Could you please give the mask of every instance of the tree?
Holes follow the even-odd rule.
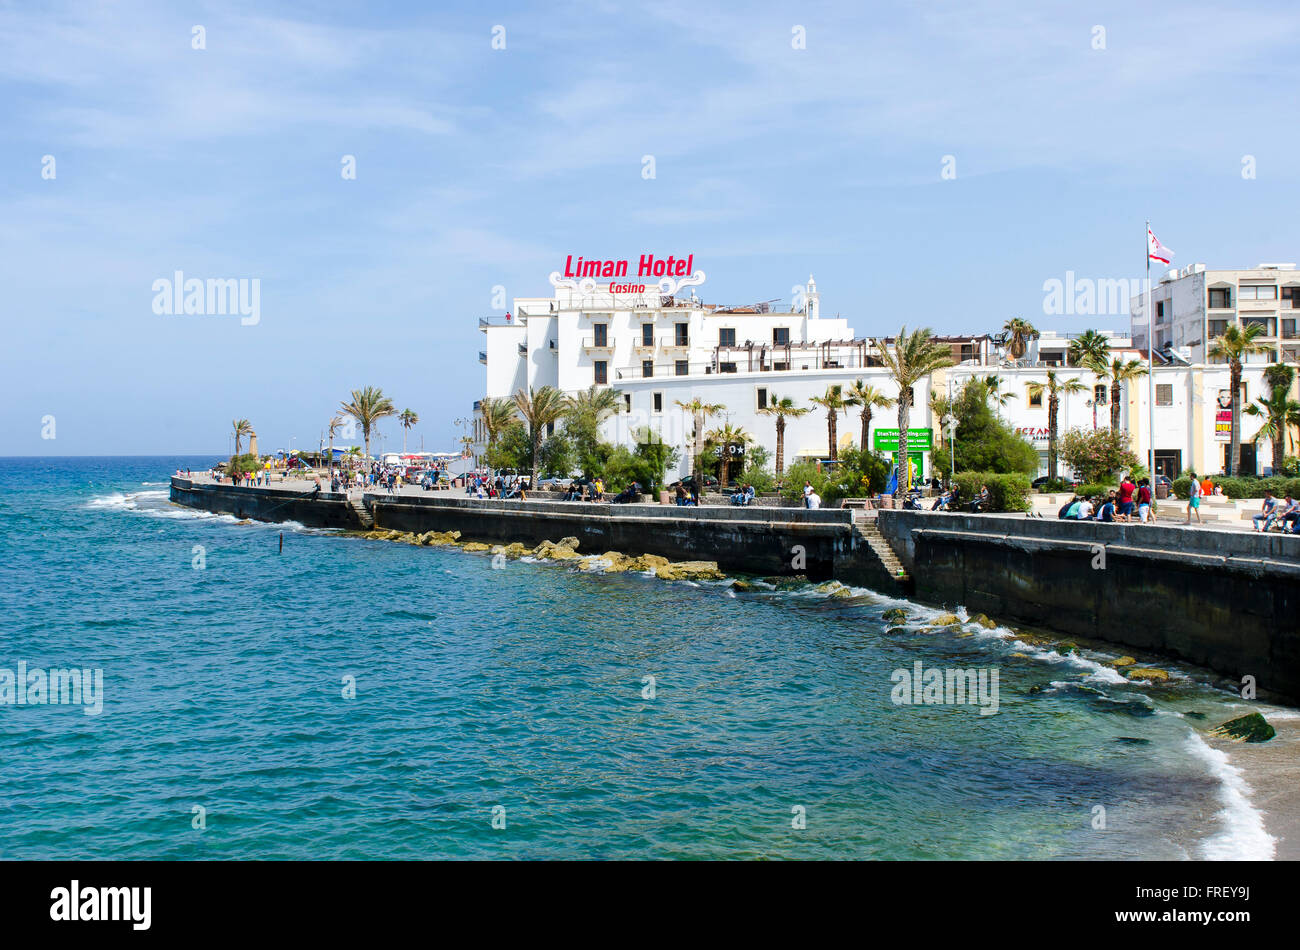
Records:
[[[359,390],[352,390],[351,401],[341,404],[341,411],[355,419],[362,429],[366,460],[370,459],[370,441],[372,428],[379,419],[395,415],[397,411],[389,398],[384,395],[381,389],[369,386]]]
[[[806,414],[812,410],[802,407],[798,407],[790,397],[780,397],[770,394],[768,405],[758,410],[759,413],[775,417],[776,438],[775,473],[778,478],[782,475],[784,466],[784,439],[787,417],[797,418]]]
[[[721,467],[719,479],[721,488],[725,489],[729,482],[731,455],[730,447],[734,445],[740,445],[742,449],[752,441],[752,437],[740,427],[734,427],[729,423],[708,433],[705,440],[718,449],[721,462]]]
[[[1067,352],[1067,360],[1070,366],[1083,366],[1090,367],[1105,364],[1109,358],[1110,341],[1103,335],[1095,330],[1089,329],[1070,341]]]
[[[1077,427],[1065,432],[1061,441],[1061,455],[1079,480],[1085,483],[1099,483],[1108,481],[1123,471],[1132,471],[1138,464],[1138,459],[1131,450],[1127,433],[1117,429],[1088,429]]]
[[[1212,359],[1228,362],[1230,370],[1231,426],[1229,457],[1225,473],[1230,476],[1240,469],[1240,420],[1241,404],[1240,393],[1243,358],[1248,354],[1266,352],[1270,347],[1257,341],[1264,328],[1259,324],[1251,324],[1243,327],[1232,324],[1227,326],[1223,334],[1212,341],[1208,352]]]
[[[676,401],[676,405],[680,407],[692,417],[693,425],[693,449],[692,474],[698,478],[700,474],[700,456],[703,450],[705,427],[707,419],[722,412],[725,407],[723,405],[706,403],[698,397],[688,402]]]
[[[894,398],[888,396],[860,379],[849,385],[849,397],[860,407],[861,429],[860,450],[870,451],[871,447],[869,443],[870,427],[874,409],[886,409],[891,407],[897,402]]]
[[[949,410],[956,420],[956,428],[951,447],[945,442],[935,449],[933,466],[943,471],[1037,474],[1038,456],[1034,447],[998,417],[991,408],[987,382],[982,378],[970,378],[955,397]]]
[[[245,419],[232,420],[232,424],[234,439],[234,458],[240,457],[240,446],[243,437],[253,434],[253,429],[249,420]]]
[[[398,417],[403,430],[403,454],[405,454],[407,449],[407,431],[419,423],[419,417],[417,413],[408,408],[403,410]]]
[[[1060,395],[1082,392],[1086,388],[1075,378],[1061,380],[1053,370],[1046,373],[1047,379],[1046,383],[1032,382],[1028,384],[1028,390],[1031,397],[1041,398],[1046,392],[1048,401],[1048,427],[1049,433],[1048,477],[1055,480],[1057,476],[1058,444],[1058,423],[1060,400]]]
[[[528,429],[529,442],[531,447],[531,476],[529,487],[534,489],[537,485],[538,466],[541,445],[544,430],[562,417],[566,408],[566,399],[560,391],[550,386],[544,386],[539,389],[518,390],[513,397],[515,407]]]
[[[913,386],[922,379],[928,379],[936,370],[953,365],[950,347],[931,340],[932,332],[930,328],[920,328],[909,334],[905,325],[900,330],[892,352],[880,345],[881,358],[899,388],[898,405],[899,439],[897,457],[900,487],[905,480],[910,481],[907,440],[910,418],[910,409],[914,400]]]
[[[996,374],[989,374],[980,379],[986,390],[986,398],[996,404],[999,409],[1005,408],[1010,400],[1018,398],[1016,394],[1003,388],[1005,382],[1004,378]]]
[[[601,425],[608,416],[618,413],[622,406],[622,396],[611,388],[599,388],[593,385],[588,390],[566,398],[564,412],[566,432],[572,440],[578,463],[588,477],[594,477],[596,467],[603,463],[598,450],[600,444],[599,431]]]
[[[1096,361],[1088,364],[1098,379],[1109,382],[1110,402],[1110,429],[1118,431],[1120,427],[1120,419],[1123,397],[1122,386],[1145,375],[1148,371],[1143,361],[1136,359],[1125,361],[1119,357],[1113,357],[1108,365],[1104,360]]]
[[[827,409],[828,458],[835,461],[838,456],[837,433],[837,419],[839,412],[843,411],[847,413],[847,408],[857,403],[851,396],[846,396],[843,385],[837,384],[829,385],[823,396],[810,397],[810,401]]]
[[[1253,439],[1256,446],[1261,439],[1268,439],[1272,446],[1272,467],[1274,476],[1283,472],[1286,454],[1287,436],[1292,428],[1300,428],[1300,403],[1290,397],[1290,389],[1295,377],[1295,369],[1285,364],[1273,364],[1265,372],[1265,377],[1271,388],[1269,398],[1259,398],[1244,410],[1247,415],[1264,419]]]
[[[480,409],[483,425],[487,438],[487,447],[492,447],[499,436],[510,423],[516,419],[516,409],[514,403],[510,400],[505,398],[487,397],[480,402]]]
[[[1009,319],[1004,326],[1003,330],[1007,337],[1007,343],[1008,351],[1014,361],[1018,361],[1023,358],[1027,350],[1028,343],[1039,336],[1039,331],[1027,321],[1017,317]]]

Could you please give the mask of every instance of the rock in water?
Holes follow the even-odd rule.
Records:
[[[1133,657],[1127,656],[1123,656],[1111,661],[1107,664],[1116,669],[1133,666],[1135,665],[1136,661]]]
[[[1254,713],[1228,721],[1211,731],[1211,735],[1251,742],[1263,742],[1272,739],[1276,734],[1275,730],[1260,713]]]
[[[1054,646],[1056,652],[1062,655],[1078,654],[1079,650],[1077,644],[1072,641],[1067,640],[1056,643]]]
[[[567,547],[575,551],[580,547],[580,541],[575,537],[569,536],[560,539],[558,543],[560,546]]]
[[[928,621],[925,625],[927,627],[945,627],[954,624],[960,624],[960,620],[955,614],[945,613],[937,616]]]
[[[970,619],[986,629],[993,629],[997,627],[997,624],[983,613],[979,613]]]
[[[908,617],[907,611],[903,608],[899,607],[895,607],[887,610],[882,614],[882,620],[888,623],[906,621]]]
[[[1152,668],[1130,667],[1125,670],[1126,677],[1131,681],[1158,683],[1163,683],[1169,681],[1169,673],[1166,671]]]
[[[717,562],[695,561],[685,561],[655,567],[656,577],[666,580],[714,580],[721,579],[725,576],[718,568]]]
[[[491,545],[479,542],[468,542],[462,546],[464,551],[475,552],[485,552],[491,550]]]

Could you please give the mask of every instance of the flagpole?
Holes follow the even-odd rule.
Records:
[[[1149,418],[1149,472],[1153,502],[1156,494],[1156,478],[1154,453],[1155,387],[1153,351],[1153,341],[1155,325],[1151,298],[1152,294],[1150,276],[1151,242],[1150,221],[1146,221],[1147,234],[1143,236],[1146,248],[1146,306],[1148,322],[1148,366],[1149,388],[1148,400]]]

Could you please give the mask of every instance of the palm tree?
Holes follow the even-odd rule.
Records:
[[[1122,400],[1122,387],[1126,384],[1146,375],[1148,371],[1143,361],[1136,359],[1125,361],[1119,357],[1112,357],[1108,365],[1104,360],[1087,363],[1088,367],[1092,370],[1098,379],[1109,383],[1110,407],[1110,426],[1113,431],[1119,431]]]
[[[505,398],[487,397],[480,402],[480,409],[484,430],[487,437],[487,444],[490,449],[500,434],[516,417],[516,407],[512,400]]]
[[[1267,439],[1272,443],[1273,475],[1281,473],[1285,460],[1288,434],[1292,428],[1300,428],[1300,403],[1290,397],[1290,389],[1295,377],[1295,369],[1285,364],[1273,364],[1266,369],[1265,377],[1271,388],[1270,397],[1260,398],[1244,409],[1246,414],[1265,419],[1253,439],[1256,445],[1262,439]]]
[[[243,437],[253,433],[253,429],[249,420],[245,419],[232,420],[234,440],[234,457],[237,458],[240,454],[240,446]]]
[[[738,444],[744,447],[753,441],[752,437],[741,428],[728,423],[708,433],[706,437],[707,442],[718,447],[721,461],[720,480],[720,488],[725,489],[729,483],[730,454],[729,450],[732,445]]]
[[[709,404],[697,397],[688,402],[675,401],[678,406],[691,415],[694,424],[693,439],[694,457],[692,461],[692,473],[699,477],[699,459],[703,449],[705,426],[707,419],[722,412],[725,406],[719,404]]]
[[[397,411],[389,398],[384,395],[381,389],[369,386],[359,390],[352,390],[351,401],[341,404],[341,411],[355,419],[362,429],[365,446],[365,458],[369,462],[370,454],[370,440],[372,428],[378,420],[390,416],[396,415]]]
[[[406,454],[407,444],[407,431],[419,423],[419,417],[417,413],[408,408],[401,411],[398,417],[403,430],[403,454]]]
[[[566,399],[560,391],[550,386],[544,386],[539,389],[518,390],[513,398],[514,406],[528,427],[531,446],[531,478],[528,487],[535,488],[537,484],[538,462],[543,430],[563,416],[566,408]]]
[[[598,429],[600,424],[610,415],[618,413],[622,409],[623,401],[619,393],[612,388],[592,386],[587,390],[565,398],[565,415],[573,420],[590,425],[594,429]]]
[[[1049,432],[1048,477],[1054,480],[1057,476],[1057,448],[1060,395],[1082,392],[1085,388],[1078,378],[1060,379],[1054,371],[1048,370],[1046,383],[1032,382],[1028,384],[1028,391],[1031,397],[1041,397],[1045,391],[1048,396],[1048,428]]]
[[[1095,330],[1089,329],[1070,341],[1067,352],[1067,362],[1072,366],[1081,366],[1104,365],[1109,358],[1110,341],[1103,335]]]
[[[860,449],[865,452],[870,450],[869,439],[871,422],[874,409],[886,409],[891,407],[897,402],[894,398],[886,395],[860,379],[849,385],[848,394],[855,404],[862,407],[860,411],[861,425],[861,436]]]
[[[1001,409],[1006,407],[1009,400],[1018,398],[1016,394],[1003,388],[1004,378],[996,374],[989,374],[979,379],[985,388],[988,397]]]
[[[905,325],[900,330],[892,352],[880,345],[881,358],[899,389],[898,406],[899,439],[897,461],[900,487],[905,481],[910,484],[910,466],[908,462],[908,435],[911,407],[914,399],[913,386],[921,380],[929,378],[934,371],[953,365],[951,348],[944,344],[933,341],[931,328],[920,328],[909,334]]]
[[[1232,324],[1227,326],[1223,334],[1211,342],[1209,354],[1212,359],[1226,361],[1230,369],[1231,427],[1229,455],[1226,474],[1230,476],[1240,469],[1240,392],[1243,359],[1247,354],[1265,352],[1270,348],[1265,344],[1259,343],[1256,339],[1264,330],[1262,324],[1251,324],[1243,327]]]
[[[328,426],[329,438],[329,448],[330,470],[331,480],[333,476],[333,447],[334,437],[336,433],[344,424],[341,416],[336,414],[331,419]]]
[[[1002,329],[1007,336],[1008,351],[1014,361],[1018,361],[1023,358],[1027,350],[1028,343],[1039,336],[1039,331],[1026,320],[1016,317],[1008,320]]]
[[[786,417],[796,418],[804,415],[812,410],[802,407],[798,407],[790,397],[780,397],[770,394],[768,405],[758,410],[761,414],[774,416],[776,420],[775,474],[779,478],[783,473],[784,438],[786,425]]]
[[[837,435],[837,414],[843,410],[846,414],[849,407],[857,404],[853,397],[845,394],[842,384],[834,384],[829,386],[823,396],[810,397],[810,401],[825,408],[827,412],[828,458],[833,461],[838,458]]]

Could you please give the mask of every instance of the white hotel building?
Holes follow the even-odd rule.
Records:
[[[742,428],[770,451],[775,449],[775,420],[758,412],[774,398],[787,397],[812,412],[786,421],[785,462],[828,457],[826,411],[808,401],[832,386],[861,380],[896,398],[898,390],[876,354],[877,340],[858,336],[845,318],[821,316],[819,291],[810,276],[804,295],[790,310],[774,310],[767,303],[732,307],[706,304],[694,296],[663,294],[655,283],[642,292],[610,293],[609,284],[568,286],[560,280],[552,296],[515,298],[509,318],[479,319],[486,343],[478,358],[486,365],[486,397],[509,398],[521,389],[551,386],[571,395],[594,385],[612,387],[623,396],[625,410],[606,422],[604,436],[615,443],[631,444],[635,433],[647,427],[680,451],[675,475],[688,474],[693,421],[677,404],[697,398],[726,407],[705,424],[710,428],[726,423]],[[1047,399],[1031,397],[1028,389],[1052,368],[1061,379],[1079,379],[1085,391],[1061,397],[1059,429],[1110,425],[1109,389],[1088,370],[1065,366],[1069,336],[1045,332],[1013,366],[1000,339],[985,334],[935,338],[950,345],[956,365],[915,386],[911,428],[931,430],[937,443],[942,428],[927,407],[931,391],[956,391],[968,377],[998,374],[1011,398],[1000,414],[1039,449],[1040,474],[1047,472]],[[1177,351],[1156,361],[1156,470],[1175,475],[1189,466],[1213,474],[1222,470],[1226,443],[1218,403],[1228,387],[1226,366],[1191,364]],[[1125,387],[1120,425],[1130,432],[1133,450],[1145,461],[1149,447],[1148,384],[1145,378]],[[840,448],[858,444],[861,421],[854,407],[837,424]],[[1112,354],[1145,361],[1145,341],[1112,335]],[[1247,400],[1265,394],[1261,363],[1246,368]],[[897,427],[895,409],[874,412],[872,430]],[[487,447],[476,402],[473,451],[477,457]],[[1271,464],[1270,444],[1260,443],[1259,472]],[[1260,423],[1243,415],[1244,441],[1248,441]],[[924,476],[931,476],[930,452],[921,455]]]

